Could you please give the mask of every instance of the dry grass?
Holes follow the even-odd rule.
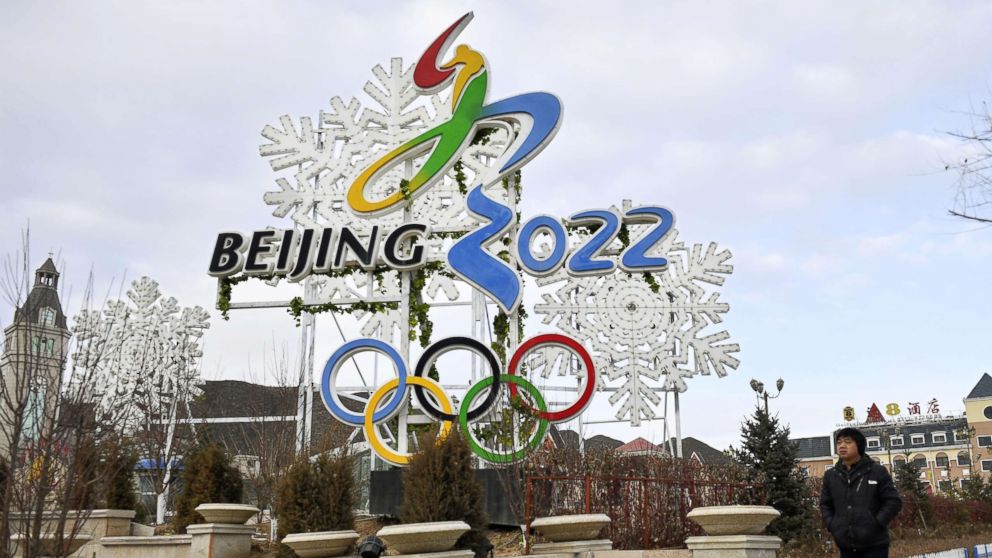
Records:
[[[976,545],[992,543],[992,526],[981,526],[972,532],[953,535],[942,535],[938,533],[923,533],[905,532],[894,536],[889,554],[890,558],[907,558],[924,554],[960,548],[969,548]],[[782,554],[782,558],[834,558],[839,554],[832,544],[828,547],[806,546],[788,549]]]

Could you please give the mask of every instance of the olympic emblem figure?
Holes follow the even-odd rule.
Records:
[[[486,196],[483,189],[524,165],[541,151],[553,138],[561,124],[562,106],[556,95],[544,92],[528,93],[486,104],[489,74],[484,56],[467,45],[458,45],[451,60],[442,63],[443,56],[474,15],[470,12],[451,25],[427,48],[414,69],[414,85],[425,94],[436,93],[453,82],[451,119],[426,131],[389,152],[366,168],[349,187],[346,200],[356,213],[370,215],[388,212],[400,206],[404,195],[400,190],[380,200],[369,200],[364,190],[380,176],[402,162],[428,154],[426,160],[409,182],[407,191],[414,196],[425,191],[442,178],[447,170],[454,165],[477,131],[506,123],[520,130],[490,174],[469,190],[466,201],[469,211],[487,224],[464,236],[453,245],[447,256],[449,265],[458,276],[491,297],[504,311],[509,312],[519,303],[522,292],[520,277],[506,264],[484,249],[508,231],[514,218],[510,208]]]
[[[440,439],[450,434],[453,424],[457,421],[473,452],[482,459],[493,464],[505,464],[519,461],[543,442],[550,424],[571,420],[583,411],[591,401],[595,390],[596,380],[592,359],[582,345],[573,339],[559,334],[543,334],[531,338],[522,343],[513,355],[505,374],[493,350],[480,341],[466,337],[445,338],[427,347],[410,375],[408,366],[394,348],[380,340],[367,338],[353,340],[340,347],[327,361],[321,377],[321,399],[332,417],[348,425],[362,427],[366,441],[379,457],[392,464],[402,466],[409,462],[410,454],[396,452],[381,441],[376,426],[393,418],[409,404],[411,386],[423,412],[441,424],[438,434]],[[541,347],[559,347],[572,352],[581,362],[585,372],[577,400],[563,409],[550,411],[540,390],[519,373],[526,356]],[[507,453],[487,447],[477,439],[472,424],[489,416],[498,399],[499,390],[506,383],[511,395],[530,407],[528,411],[537,419],[536,427],[526,434],[529,440],[521,447]],[[335,381],[344,363],[356,354],[371,350],[387,358],[393,364],[397,377],[378,387],[372,394],[361,413],[348,409],[339,398],[335,388]],[[444,388],[426,375],[439,357],[448,352],[459,350],[470,351],[487,361],[491,374],[470,387],[457,409]],[[486,393],[481,403],[475,403],[485,389]],[[526,395],[520,398],[520,390]]]

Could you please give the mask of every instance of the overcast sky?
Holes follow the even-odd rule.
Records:
[[[460,38],[485,54],[493,75],[490,100],[539,89],[557,93],[565,107],[564,124],[551,146],[527,167],[523,213],[563,215],[628,199],[673,208],[684,241],[716,241],[733,251],[735,269],[721,293],[732,308],[725,325],[742,348],[740,369],[726,378],[695,377],[683,399],[683,432],[723,449],[738,438],[739,420],[754,408],[748,380],[785,378],[785,392],[772,406],[797,436],[828,435],[849,403],[859,410],[876,403],[940,400],[943,412],[962,409],[961,399],[991,366],[989,273],[992,269],[992,230],[947,218],[955,179],[942,168],[963,151],[947,132],[969,127],[962,112],[990,97],[992,4],[981,2],[837,2],[746,5],[741,3],[465,2],[5,2],[0,28],[0,248],[12,253],[29,219],[35,267],[51,249],[61,255],[65,283],[73,288],[66,312],[75,313],[90,269],[103,296],[111,282],[150,275],[183,304],[213,308],[215,283],[205,272],[217,232],[290,225],[261,200],[275,176],[257,152],[262,127],[284,114],[315,117],[331,96],[358,96],[373,67],[399,55],[411,63],[446,26],[471,8],[477,16]],[[205,340],[204,375],[209,379],[247,377],[275,347],[294,346],[297,333],[292,318],[275,309],[214,320]],[[612,425],[591,430],[628,440],[638,435],[660,441],[658,432]],[[317,349],[320,362],[341,342],[327,332]],[[0,323],[10,323],[12,308],[0,307]]]

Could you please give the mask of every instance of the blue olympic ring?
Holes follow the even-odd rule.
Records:
[[[391,360],[396,369],[399,382],[393,397],[385,406],[374,413],[373,420],[377,423],[391,418],[407,401],[407,367],[397,351],[391,345],[376,339],[362,338],[347,342],[333,353],[325,365],[321,380],[321,396],[325,406],[332,415],[343,422],[360,427],[364,425],[364,414],[354,413],[346,409],[337,399],[331,388],[339,370],[346,359],[359,352],[366,350],[372,350],[382,353]]]

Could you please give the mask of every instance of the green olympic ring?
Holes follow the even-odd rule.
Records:
[[[495,464],[510,464],[524,459],[528,453],[539,446],[547,433],[550,423],[547,419],[538,417],[539,423],[535,434],[524,447],[510,454],[502,454],[494,452],[483,446],[476,440],[469,426],[468,413],[476,396],[483,390],[490,386],[494,381],[493,376],[487,376],[472,386],[467,392],[460,406],[458,419],[463,433],[473,452],[482,459]],[[545,413],[547,409],[546,403],[540,391],[529,381],[517,375],[501,374],[498,381],[517,385],[524,389],[534,401],[540,413]]]

